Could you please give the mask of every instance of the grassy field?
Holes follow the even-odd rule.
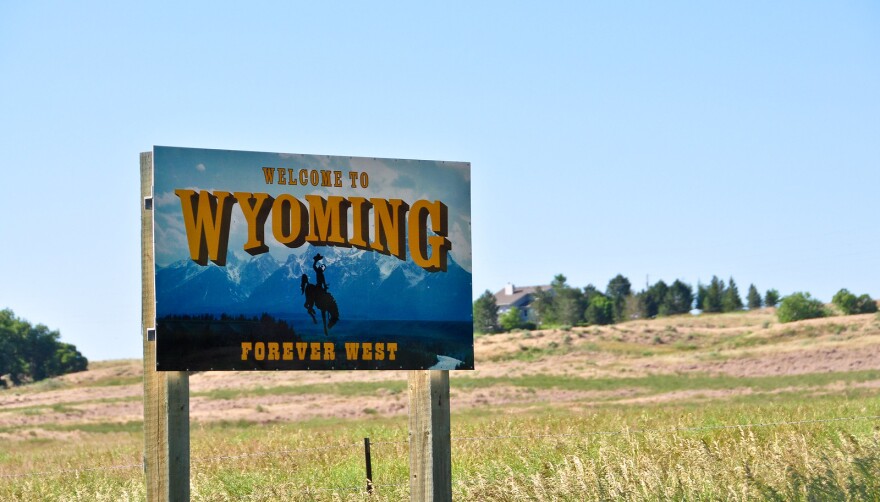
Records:
[[[456,373],[451,378],[454,492],[457,500],[880,500],[880,318],[873,316],[836,317],[779,326],[770,311],[750,313],[658,319],[611,326],[510,333],[476,338],[477,371]],[[194,500],[399,500],[408,498],[405,372],[313,373],[267,374],[207,373],[192,376],[192,492]],[[144,500],[138,360],[95,363],[89,372],[0,392],[0,500]],[[363,437],[371,437],[375,494],[365,494]]]

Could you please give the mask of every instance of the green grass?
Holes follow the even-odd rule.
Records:
[[[228,400],[247,396],[294,395],[327,394],[346,396],[365,395],[374,394],[382,388],[392,394],[403,392],[406,388],[406,382],[389,380],[378,382],[342,382],[321,384],[293,385],[236,389],[218,389],[201,392],[193,392],[192,396],[214,399]]]
[[[48,430],[59,431],[78,431],[95,434],[132,433],[142,434],[143,430],[143,421],[129,421],[127,422],[107,422],[89,423],[69,424],[61,425],[49,424],[41,425],[40,428]]]
[[[79,410],[70,406],[66,403],[60,403],[54,404],[49,406],[52,412],[57,413],[79,413]]]
[[[54,390],[60,390],[72,387],[69,383],[59,380],[55,378],[51,378],[37,382],[20,385],[10,389],[0,387],[0,393],[10,393],[25,394],[43,392]]]
[[[739,377],[690,373],[686,374],[664,374],[627,378],[585,378],[543,374],[514,377],[500,377],[452,378],[451,383],[452,388],[466,389],[492,387],[498,385],[510,385],[535,389],[550,389],[596,391],[610,391],[635,388],[647,393],[663,393],[684,390],[706,389],[704,390],[733,389],[745,387],[757,390],[767,391],[789,387],[812,387],[828,385],[837,382],[850,383],[880,380],[880,370],[867,370],[854,372],[752,377]]]
[[[121,386],[139,384],[143,384],[143,377],[139,375],[135,375],[131,376],[111,377],[96,381],[90,386],[98,386],[102,387],[107,386]]]
[[[61,403],[20,407],[9,407],[0,409],[0,413],[8,413],[21,414],[27,416],[34,416],[49,413],[79,413],[81,410],[72,406],[85,407],[92,404],[129,402],[142,400],[142,396],[129,396],[131,397],[109,398],[67,401]]]

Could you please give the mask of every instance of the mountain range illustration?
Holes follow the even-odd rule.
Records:
[[[325,276],[329,291],[333,294],[345,319],[451,321],[470,321],[472,314],[472,276],[450,257],[447,272],[428,272],[411,262],[365,250],[310,245],[280,262],[268,253],[254,257],[229,254],[225,268],[215,265],[201,266],[189,259],[181,260],[164,267],[157,267],[156,282],[157,316],[202,314],[253,315],[264,313],[293,316],[306,315],[300,286],[302,275],[307,274],[314,283],[313,256],[320,252],[326,265]]]

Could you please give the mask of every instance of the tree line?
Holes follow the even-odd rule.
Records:
[[[591,284],[583,288],[571,287],[563,274],[555,276],[549,287],[535,292],[532,305],[537,323],[546,326],[604,325],[635,319],[642,319],[688,313],[695,308],[708,313],[721,313],[779,306],[777,313],[781,323],[832,314],[822,304],[807,293],[795,293],[782,299],[777,289],[769,289],[762,295],[754,284],[749,284],[744,303],[735,280],[731,276],[727,282],[714,275],[708,284],[698,283],[696,290],[679,279],[668,285],[662,279],[640,291],[634,291],[630,280],[620,274],[611,279],[603,292]],[[494,295],[488,289],[474,303],[474,321],[475,331],[484,333],[534,327],[523,321],[521,313],[515,306],[500,316]],[[844,314],[852,314],[877,312],[877,304],[867,295],[857,296],[842,288],[834,297],[833,304]]]
[[[60,342],[60,333],[41,324],[32,325],[27,321],[16,317],[11,309],[0,310],[0,378],[0,385],[5,386],[7,381],[16,385],[28,382],[33,382],[67,373],[86,370],[89,361],[71,344]]]

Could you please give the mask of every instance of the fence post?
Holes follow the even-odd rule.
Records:
[[[189,389],[187,372],[168,372],[166,379],[166,410],[167,418],[166,422],[167,472],[167,500],[173,502],[190,500],[190,446],[189,413]]]
[[[142,302],[142,321],[144,384],[144,465],[147,501],[189,501],[189,397],[188,376],[186,372],[156,372],[156,313],[153,232],[153,165],[152,152],[140,153],[141,194]]]
[[[409,393],[410,497],[411,501],[439,502],[452,500],[449,374],[448,370],[418,370],[409,372]]]
[[[373,482],[371,462],[370,442],[369,437],[364,437],[365,461],[366,472],[367,486],[367,492],[372,495],[373,492]]]

